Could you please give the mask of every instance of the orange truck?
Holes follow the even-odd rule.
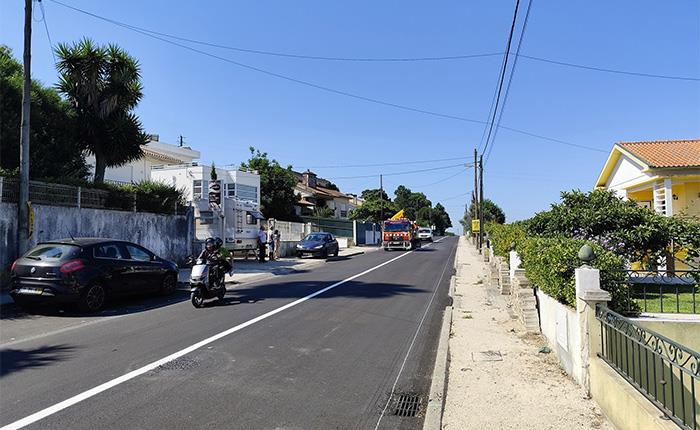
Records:
[[[396,249],[403,250],[412,250],[420,246],[420,241],[417,236],[417,225],[408,219],[403,217],[403,211],[401,211],[392,218],[383,222],[382,235],[382,245],[385,251]]]

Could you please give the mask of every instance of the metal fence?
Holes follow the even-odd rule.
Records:
[[[700,270],[626,270],[628,285],[628,304],[636,303],[642,312],[661,313],[685,313],[696,314],[700,313],[700,288],[698,284],[700,277]],[[626,312],[632,312],[635,310],[627,307]]]
[[[186,214],[187,206],[182,205],[175,201],[171,202],[155,201],[149,197],[123,191],[116,191],[36,181],[29,181],[29,201],[36,204],[85,208],[176,214]],[[0,202],[15,203],[19,202],[19,179],[0,176]]]
[[[302,217],[302,220],[306,223],[311,223],[313,231],[324,231],[340,237],[353,237],[354,234],[353,229],[353,222],[349,220],[345,220],[328,218],[306,217]]]
[[[682,428],[697,430],[700,426],[700,354],[657,333],[645,328],[599,304],[596,310],[596,316],[600,323],[600,331],[602,343],[602,353],[597,354],[648,399],[661,410],[665,417],[673,421]]]

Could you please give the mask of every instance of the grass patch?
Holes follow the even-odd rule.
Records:
[[[678,287],[678,295],[674,287],[665,286],[663,294],[659,292],[659,286],[651,285],[646,287],[646,293],[642,290],[636,290],[632,298],[639,306],[641,312],[656,313],[671,313],[700,314],[700,293],[697,286],[686,286]]]

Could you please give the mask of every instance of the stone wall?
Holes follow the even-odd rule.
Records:
[[[159,214],[70,207],[41,205],[33,204],[34,214],[33,234],[31,240],[32,246],[39,242],[70,237],[102,237],[129,241],[138,243],[164,258],[176,261],[180,261],[192,253],[193,218],[191,213],[187,215],[163,215]],[[0,237],[3,241],[0,251],[0,267],[5,268],[16,258],[17,216],[17,205],[10,203],[0,203]]]

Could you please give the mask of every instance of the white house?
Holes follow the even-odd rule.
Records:
[[[154,166],[190,164],[195,160],[199,159],[201,153],[186,146],[181,146],[164,143],[159,141],[159,135],[150,135],[150,141],[143,148],[144,156],[138,159],[118,167],[108,167],[105,172],[105,180],[109,182],[128,183],[136,183],[145,180],[151,179],[151,172]],[[86,158],[87,164],[91,166],[92,172],[94,174],[95,157],[89,154]]]
[[[153,166],[150,173],[151,180],[171,185],[185,190],[186,201],[190,202],[199,200],[203,197],[207,198],[209,182],[211,175],[211,166],[190,163],[190,164],[169,165]],[[260,177],[257,172],[234,169],[227,169],[216,167],[217,179],[221,181],[223,188],[221,197],[236,198],[240,200],[254,202],[259,208],[260,202]]]

